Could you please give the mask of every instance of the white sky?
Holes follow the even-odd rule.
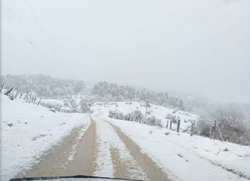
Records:
[[[220,100],[250,102],[250,0],[194,0],[190,1],[182,0],[177,1],[171,0],[97,0],[3,0],[2,5],[3,14],[2,27],[3,34],[2,41],[2,74],[48,74],[55,77],[70,78],[91,81],[105,80],[122,84],[135,85],[160,90],[171,90],[191,93]]]

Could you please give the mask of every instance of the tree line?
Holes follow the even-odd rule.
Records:
[[[43,98],[55,98],[59,99],[64,98],[68,98],[72,96],[73,95],[86,93],[87,89],[87,85],[85,82],[77,80],[54,78],[50,76],[43,75],[37,74],[39,75],[6,75],[1,77],[1,81],[4,83],[4,87],[7,89],[14,87],[16,91],[17,90],[21,92],[33,92],[39,96]]]
[[[141,90],[136,90],[135,88],[128,86],[119,86],[119,85],[115,83],[111,83],[104,81],[95,84],[90,94],[96,96],[97,101],[104,102],[114,102],[135,101],[147,101],[154,104],[162,106],[170,107],[174,108],[177,107],[181,110],[185,110],[187,109],[184,104],[182,98],[171,96],[166,92],[158,92],[147,90],[145,88]]]

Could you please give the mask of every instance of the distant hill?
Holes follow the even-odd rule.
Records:
[[[150,91],[146,89],[138,90],[137,91],[134,87],[126,86],[121,86],[115,83],[111,83],[104,81],[95,84],[92,90],[91,94],[95,96],[97,96],[96,97],[98,101],[109,102],[114,102],[135,101],[147,101],[154,104],[159,105],[175,108],[177,107],[182,110],[185,110],[189,108],[184,106],[182,98],[178,97],[169,96],[167,92],[160,92]]]

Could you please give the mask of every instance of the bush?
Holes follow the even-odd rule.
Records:
[[[206,119],[205,117],[201,117],[198,121],[197,126],[198,131],[199,129],[199,134],[202,136],[209,137],[210,135],[211,128],[212,126],[211,121],[206,120]]]
[[[87,102],[81,101],[80,105],[81,103],[81,110],[85,113],[89,111],[90,109],[90,108]]]
[[[109,113],[108,117],[116,119],[120,119],[120,120],[124,119],[124,117],[123,113],[118,110],[110,110]]]
[[[156,126],[161,127],[163,127],[161,120],[162,119],[156,119],[155,122]]]
[[[155,116],[151,116],[147,118],[145,122],[145,124],[152,125],[150,126],[155,126],[156,124],[156,120]]]
[[[249,130],[250,132],[249,125],[249,117],[247,116],[247,112],[249,109],[249,107],[246,109],[241,105],[234,103],[226,103],[228,104],[224,104],[218,105],[212,108],[206,115],[202,116],[197,125],[199,131],[201,135],[209,137],[211,129],[215,119],[217,122],[217,126],[218,126],[225,141],[247,145],[249,145],[250,143]],[[215,139],[221,139],[219,134],[217,130],[216,131]]]
[[[131,115],[129,114],[125,114],[124,116],[124,120],[130,121]]]
[[[177,119],[175,115],[168,114],[165,118],[170,120],[171,121],[173,122],[171,123],[177,123]]]
[[[116,116],[116,115],[114,110],[110,110],[109,113],[108,117],[113,118],[117,117]]]
[[[143,115],[141,111],[140,110],[136,110],[131,113],[130,114],[132,122],[133,121],[141,122],[143,118]]]

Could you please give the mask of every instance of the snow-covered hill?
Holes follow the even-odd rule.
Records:
[[[208,180],[220,178],[225,178],[221,180],[226,180],[230,179],[235,180],[243,180],[250,179],[250,147],[215,140],[195,135],[191,137],[189,134],[183,133],[179,133],[175,132],[177,124],[173,124],[173,132],[165,128],[167,120],[165,116],[169,114],[176,117],[181,120],[181,130],[183,131],[189,129],[189,127],[194,120],[198,120],[199,116],[182,111],[178,111],[164,107],[152,105],[149,110],[150,114],[161,120],[163,127],[153,126],[139,123],[135,121],[128,121],[111,118],[109,116],[109,110],[115,110],[124,114],[128,114],[136,110],[140,110],[144,114],[146,108],[137,102],[128,103],[122,102],[116,103],[96,103],[91,108],[95,114],[100,116],[109,122],[119,127],[122,131],[139,145],[143,152],[147,153],[161,168],[168,168],[164,171],[170,175],[172,175],[174,180],[178,178],[181,180]],[[206,178],[211,172],[216,172],[213,177]],[[196,174],[189,175],[194,172],[192,171],[196,169]]]
[[[191,123],[198,120],[199,116],[186,112],[174,109],[167,108],[162,106],[157,106],[153,104],[150,104],[150,106],[147,111],[148,111],[147,118],[151,116],[153,116],[157,119],[161,120],[161,125],[166,128],[167,122],[171,120],[167,117],[173,117],[177,120],[180,119],[181,121],[180,130],[183,131],[187,130],[190,127]],[[138,110],[144,115],[145,115],[146,107],[142,104],[144,103],[132,102],[128,103],[124,102],[118,102],[116,103],[95,103],[90,109],[97,113],[101,111],[104,115],[104,116],[108,116],[109,115],[109,111],[113,111],[116,110],[124,114],[128,114]],[[173,124],[171,129],[175,130],[177,126],[177,124]]]

